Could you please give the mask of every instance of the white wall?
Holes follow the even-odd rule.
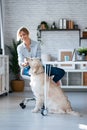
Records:
[[[41,34],[41,40],[43,45],[41,47],[42,49],[42,53],[43,55],[45,51],[46,54],[50,54],[52,58],[52,60],[57,60],[58,58],[58,50],[61,49],[73,49],[74,51],[74,48],[78,48],[79,46],[79,42],[80,44],[79,39],[79,30],[77,31],[42,31]]]
[[[82,31],[86,26],[87,28],[87,1],[85,0],[3,0],[4,10],[4,34],[5,44],[11,44],[12,40],[12,38],[16,38],[16,33],[17,29],[21,26],[27,26],[29,29],[31,33],[31,38],[34,38],[32,39],[37,40],[37,27],[40,23],[40,22],[44,20],[48,22],[49,26],[55,21],[57,26],[60,18],[66,18],[72,20],[77,24],[78,24]]]

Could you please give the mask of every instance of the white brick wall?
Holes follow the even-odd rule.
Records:
[[[43,31],[41,33],[41,38],[42,36],[41,40],[43,44],[41,47],[42,49],[42,53],[44,53],[44,52],[48,54],[51,54],[52,58],[53,59],[58,58],[58,50],[61,49],[71,49],[78,48],[79,46],[79,31],[45,31],[47,32]]]
[[[58,20],[61,18],[65,18],[70,19],[75,21],[75,23],[79,25],[79,27],[83,30],[86,26],[87,28],[87,1],[85,0],[53,0],[55,1],[51,0],[3,0],[4,10],[4,32],[5,44],[11,44],[11,42],[12,38],[16,38],[16,32],[19,27],[25,25],[23,26],[27,26],[30,30],[31,34],[31,38],[37,40],[37,34],[36,36],[37,31],[38,30],[36,30],[39,23],[44,20],[46,21],[51,25],[54,20],[58,26]]]

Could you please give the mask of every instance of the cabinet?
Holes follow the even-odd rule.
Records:
[[[87,62],[83,61],[65,61],[59,62],[55,61],[55,62],[50,61],[48,62],[44,62],[45,65],[50,64],[54,66],[60,67],[60,65],[62,69],[63,67],[63,66],[71,64],[72,65],[74,65],[74,68],[65,69],[66,74],[65,75],[62,80],[62,88],[67,89],[80,89],[87,90],[87,79],[85,78],[84,80],[84,76],[86,76],[87,78]],[[80,75],[79,77],[79,81],[78,79],[78,75]]]
[[[6,55],[0,55],[0,95],[5,93],[6,95],[9,91],[9,57]]]

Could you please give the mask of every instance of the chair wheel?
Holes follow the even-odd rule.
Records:
[[[23,109],[27,106],[23,104],[25,103],[20,103],[21,108]]]
[[[5,95],[6,96],[9,94],[6,92]]]
[[[41,112],[42,115],[45,116],[47,115],[48,111],[47,109],[42,109]]]

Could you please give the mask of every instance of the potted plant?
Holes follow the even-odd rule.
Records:
[[[84,60],[82,61],[87,60],[87,48],[78,48],[77,51],[77,58],[80,60]]]
[[[20,72],[20,68],[18,64],[18,60],[17,47],[21,42],[22,41],[17,41],[13,39],[12,42],[13,44],[11,46],[7,46],[8,49],[10,53],[9,60],[9,68],[10,74],[11,72],[14,76],[14,78],[15,79],[11,80],[11,86],[13,91],[19,91],[17,92],[25,90],[24,89],[24,80],[21,79]]]

